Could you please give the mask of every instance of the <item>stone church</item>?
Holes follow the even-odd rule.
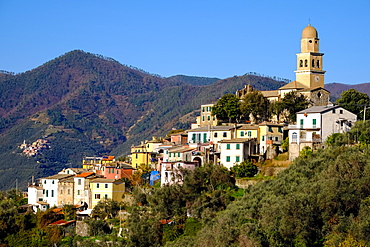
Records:
[[[270,101],[276,101],[284,97],[285,94],[294,91],[298,92],[306,96],[310,101],[312,106],[326,106],[329,102],[330,92],[324,89],[324,75],[326,71],[323,70],[323,57],[324,53],[320,53],[319,48],[319,39],[317,30],[309,24],[308,26],[303,29],[301,41],[301,52],[297,54],[297,61],[296,80],[289,83],[276,90],[268,91],[261,91],[264,96]],[[252,86],[246,85],[245,88],[237,91],[236,95],[241,98],[249,92],[253,90]]]

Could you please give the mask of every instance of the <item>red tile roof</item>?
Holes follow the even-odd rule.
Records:
[[[86,172],[76,175],[76,177],[87,177],[94,174],[93,172]]]

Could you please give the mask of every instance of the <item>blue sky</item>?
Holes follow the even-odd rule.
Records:
[[[295,80],[296,53],[300,52],[301,31],[310,22],[319,31],[320,51],[325,53],[323,65],[326,72],[325,83],[336,82],[352,84],[370,82],[370,68],[369,64],[370,46],[370,0],[341,1],[326,1],[232,0],[228,1],[204,0],[129,0],[33,0],[0,0],[0,29],[2,34],[0,41],[0,69],[15,72],[23,72],[35,68],[52,59],[72,50],[79,49],[113,58],[123,64],[131,65],[152,73],[167,77],[178,74],[224,78],[252,72]]]

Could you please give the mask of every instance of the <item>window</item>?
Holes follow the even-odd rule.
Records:
[[[300,67],[303,67],[303,60],[300,60]]]
[[[332,112],[334,115],[336,113],[335,109],[333,109]]]
[[[44,180],[44,184],[46,184],[46,180]]]
[[[339,110],[341,111],[338,113],[343,114],[343,110]]]
[[[108,184],[106,182],[105,186],[106,190],[108,188]]]
[[[230,162],[230,156],[226,156],[226,162]]]
[[[308,67],[308,62],[306,58],[305,63],[305,67]]]
[[[52,180],[52,184],[54,184],[54,180]]]
[[[270,126],[268,126],[268,130],[269,132],[273,132],[272,127]]]
[[[192,142],[195,143],[196,143],[196,134],[192,134]]]
[[[304,123],[304,119],[300,119],[300,128],[303,128]]]
[[[312,67],[315,67],[315,61],[316,60],[312,59]]]
[[[135,157],[137,160],[138,158],[138,154],[136,152]]]
[[[205,107],[202,107],[202,112],[204,112],[205,111]]]
[[[54,190],[51,190],[51,197],[54,197]]]
[[[61,188],[60,193],[61,194],[63,194],[63,190]]]
[[[278,141],[278,137],[275,137],[275,141]]]
[[[203,136],[203,143],[207,143],[207,133],[204,133]]]
[[[96,188],[99,188],[99,183],[97,183],[96,186]]]
[[[226,147],[227,150],[230,150],[230,144],[227,144]]]
[[[281,133],[282,133],[282,127],[278,127],[278,132]]]
[[[292,135],[292,142],[296,143],[297,141],[297,134],[295,131]]]
[[[236,144],[236,149],[239,150],[240,148],[240,144]]]
[[[180,153],[178,153],[178,157],[180,157]]]
[[[248,131],[248,137],[251,137],[252,136],[252,132],[250,131]]]
[[[80,195],[80,190],[77,190],[77,195]]]
[[[118,168],[116,171],[116,174],[119,174]]]
[[[210,121],[210,116],[206,117],[208,118],[208,121]]]
[[[45,190],[43,190],[43,194],[45,194]]]
[[[320,68],[320,62],[321,61],[317,60],[317,68]]]
[[[70,189],[68,189],[67,194],[70,195]]]
[[[104,199],[108,199],[108,194],[105,194],[104,197]]]
[[[205,117],[203,115],[202,117],[202,121],[205,121]]]
[[[95,194],[95,199],[100,199],[100,194]]]
[[[223,137],[227,137],[227,132],[223,132]]]
[[[316,119],[312,119],[312,122],[313,128],[316,128]]]
[[[265,140],[265,136],[262,136],[262,141],[264,141]]]
[[[46,197],[48,197],[48,190],[46,190]]]
[[[81,185],[81,179],[78,179],[78,185]]]
[[[240,156],[236,156],[236,162],[240,162]]]
[[[214,137],[217,138],[217,134],[218,136],[217,131],[215,134],[214,132]]]
[[[241,137],[245,136],[244,135],[244,131],[241,131],[240,134]]]

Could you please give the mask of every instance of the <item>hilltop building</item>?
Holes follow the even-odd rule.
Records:
[[[299,152],[306,146],[310,147],[311,149],[320,148],[325,142],[328,136],[335,133],[344,133],[350,130],[352,126],[357,120],[357,115],[339,106],[315,106],[296,113],[297,117],[297,121],[296,125],[289,125],[289,159],[293,161],[297,157],[299,156]]]
[[[262,94],[271,102],[284,98],[285,94],[295,91],[307,97],[313,106],[326,106],[329,102],[330,92],[324,89],[324,76],[326,71],[323,70],[323,57],[324,53],[319,52],[319,39],[317,30],[309,24],[308,26],[303,29],[301,40],[301,52],[296,54],[297,56],[297,69],[295,72],[296,76],[296,80],[289,83],[281,87],[277,90],[266,91],[262,91]],[[246,87],[236,92],[236,95],[241,98],[246,94],[254,90],[250,85],[246,85]]]

